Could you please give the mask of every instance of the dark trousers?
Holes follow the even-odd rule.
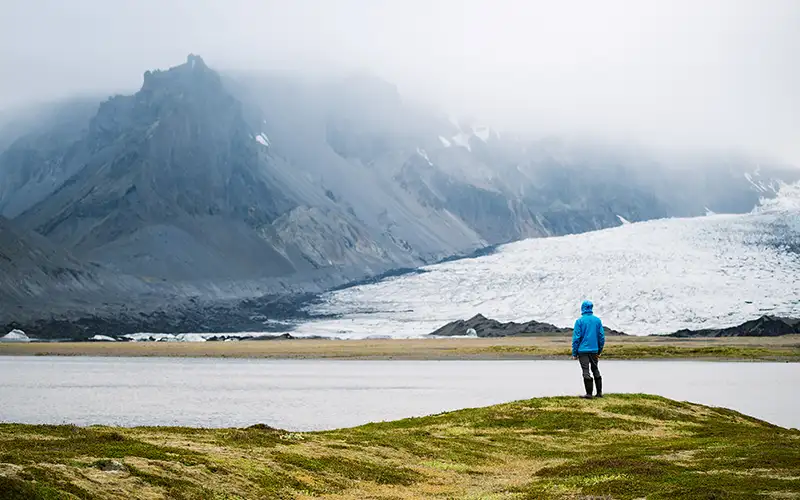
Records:
[[[579,353],[578,358],[582,371],[584,379],[591,379],[590,369],[595,378],[600,378],[601,376],[598,366],[599,358],[597,354],[593,353]]]

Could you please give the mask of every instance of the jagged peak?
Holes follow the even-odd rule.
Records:
[[[205,63],[201,56],[190,53],[187,57],[187,61],[186,64],[192,69],[203,69],[207,68]]]
[[[193,82],[204,81],[211,82],[215,85],[220,85],[221,81],[217,73],[207,66],[202,57],[191,52],[187,57],[185,63],[171,67],[166,70],[151,70],[145,71],[143,81],[142,90],[151,90],[166,83],[185,82]]]

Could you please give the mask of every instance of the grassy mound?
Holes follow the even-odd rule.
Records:
[[[486,499],[546,498],[753,498],[800,498],[800,431],[781,428],[726,409],[713,408],[644,395],[610,395],[603,399],[544,398],[325,432],[291,433],[261,425],[242,429],[136,428],[0,425],[0,498],[18,499],[95,498],[172,498],[193,499],[276,498],[463,498]]]

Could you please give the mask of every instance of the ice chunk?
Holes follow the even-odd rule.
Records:
[[[630,224],[630,221],[629,221],[623,217],[619,215],[616,216],[623,225]]]
[[[30,338],[22,331],[17,329],[14,329],[8,333],[4,336],[0,338],[0,342],[30,342]]]
[[[117,340],[114,338],[109,336],[103,335],[98,335],[95,335],[88,340],[95,341],[99,341],[114,342]]]

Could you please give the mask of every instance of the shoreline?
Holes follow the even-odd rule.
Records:
[[[329,339],[251,340],[228,342],[62,342],[0,343],[0,356],[59,356],[195,358],[371,360],[571,360],[569,337],[499,337],[501,338],[335,340]],[[736,337],[704,339],[642,338],[614,338],[607,342],[601,360],[692,360],[701,361],[800,362],[800,334],[778,337]]]

